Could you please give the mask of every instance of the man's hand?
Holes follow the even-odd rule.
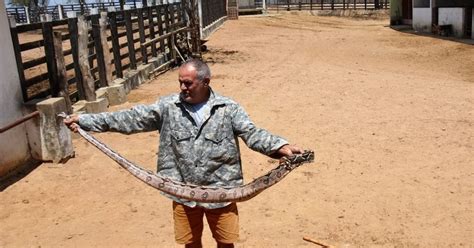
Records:
[[[304,150],[294,145],[287,144],[287,145],[282,146],[276,153],[279,157],[290,156],[296,154],[300,154],[304,152]]]
[[[78,131],[79,124],[78,126],[79,119],[79,116],[77,115],[72,115],[62,121],[64,122],[64,123],[71,131],[75,132],[79,132]]]

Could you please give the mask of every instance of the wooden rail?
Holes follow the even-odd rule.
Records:
[[[190,32],[183,18],[185,9],[181,3],[174,3],[120,11],[110,12],[105,15],[91,15],[84,18],[86,30],[80,33],[78,18],[71,18],[64,20],[10,27],[17,65],[24,101],[49,96],[57,97],[67,91],[72,102],[92,98],[87,95],[96,88],[109,85],[114,78],[123,77],[125,69],[136,69],[139,64],[148,62],[150,57],[155,57],[161,54],[165,57],[165,62],[177,59],[174,45],[175,35],[182,32]],[[81,36],[84,43],[80,44]],[[62,49],[57,49],[58,43]],[[62,66],[58,61],[64,61]],[[66,82],[64,87],[60,82]]]

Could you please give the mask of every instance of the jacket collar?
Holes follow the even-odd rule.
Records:
[[[213,91],[211,87],[209,87],[210,93],[209,99],[208,100],[206,104],[207,105],[212,109],[213,107],[226,104],[225,100],[222,96],[217,93]],[[178,95],[177,99],[175,102],[176,104],[185,105],[189,105],[189,104],[182,100],[179,94]]]

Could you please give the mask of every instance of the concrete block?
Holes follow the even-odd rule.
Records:
[[[84,100],[80,100],[78,101],[72,105],[73,113],[86,112],[86,105],[87,101]]]
[[[109,104],[107,98],[97,98],[97,100],[96,101],[92,101],[86,102],[85,107],[87,113],[97,113],[106,112],[108,108]]]
[[[125,91],[125,89],[123,85],[111,85],[109,88],[109,104],[112,105],[116,105],[124,103],[127,101],[127,95]]]
[[[148,81],[150,77],[149,78],[149,74],[152,70],[152,68],[151,64],[143,64],[138,66],[137,70],[139,74],[139,82],[140,84],[144,83]]]
[[[126,94],[127,94],[131,91],[132,87],[131,86],[130,81],[126,80],[122,78],[119,78],[115,79],[112,83],[112,85],[122,85],[124,89]]]
[[[99,88],[96,92],[98,98],[105,98],[107,99],[110,106],[117,105],[126,102],[126,94],[125,90],[124,85],[120,84],[116,85],[112,84],[110,85],[112,86]]]
[[[74,152],[72,144],[71,132],[69,130],[63,123],[63,119],[57,116],[60,112],[67,112],[67,108],[65,99],[61,97],[57,97],[44,100],[36,104],[37,109],[40,113],[39,126],[40,145],[36,147],[39,151],[37,150],[33,153],[37,159],[44,161],[52,161],[56,163],[63,161],[74,156]]]
[[[126,72],[124,76],[125,76],[125,80],[129,81],[129,85],[130,84],[132,89],[138,88],[139,86],[139,84],[138,71],[134,70],[129,70],[131,71]]]
[[[153,57],[148,60],[148,63],[151,67],[150,71],[152,71],[156,68],[160,66],[161,64],[165,63],[165,57],[161,54],[157,56],[159,57]]]
[[[108,98],[108,96],[107,87],[102,87],[98,89],[97,89],[95,93],[96,93],[96,98]]]

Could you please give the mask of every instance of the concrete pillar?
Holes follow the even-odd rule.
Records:
[[[40,17],[40,21],[43,22],[48,22],[52,21],[52,15],[50,14],[41,14]]]
[[[90,11],[90,15],[94,15],[99,14],[99,9],[97,8],[91,8]]]
[[[26,17],[27,24],[31,24],[29,9],[30,8],[25,6],[24,9]]]
[[[57,163],[65,160],[75,155],[72,144],[71,132],[69,130],[63,123],[63,118],[56,116],[62,112],[67,112],[66,102],[64,98],[60,97],[56,97],[40,101],[36,103],[36,108],[40,113],[40,118],[28,126],[28,134],[33,157],[38,160],[43,161],[50,161]]]
[[[16,69],[16,64],[10,31],[9,23],[6,12],[4,1],[0,1],[0,31],[2,34],[0,37],[0,45],[3,49],[0,49],[0,73],[1,77],[0,84],[0,105],[2,109],[0,116],[0,126],[3,127],[23,117],[22,107],[23,102],[18,73]],[[25,124],[21,124],[0,134],[0,178],[24,165],[27,162],[31,160]]]
[[[62,20],[64,19],[63,8],[63,6],[62,5],[58,5],[58,9],[59,19]]]
[[[69,11],[66,13],[68,18],[76,18],[77,16],[77,12],[73,11]]]

